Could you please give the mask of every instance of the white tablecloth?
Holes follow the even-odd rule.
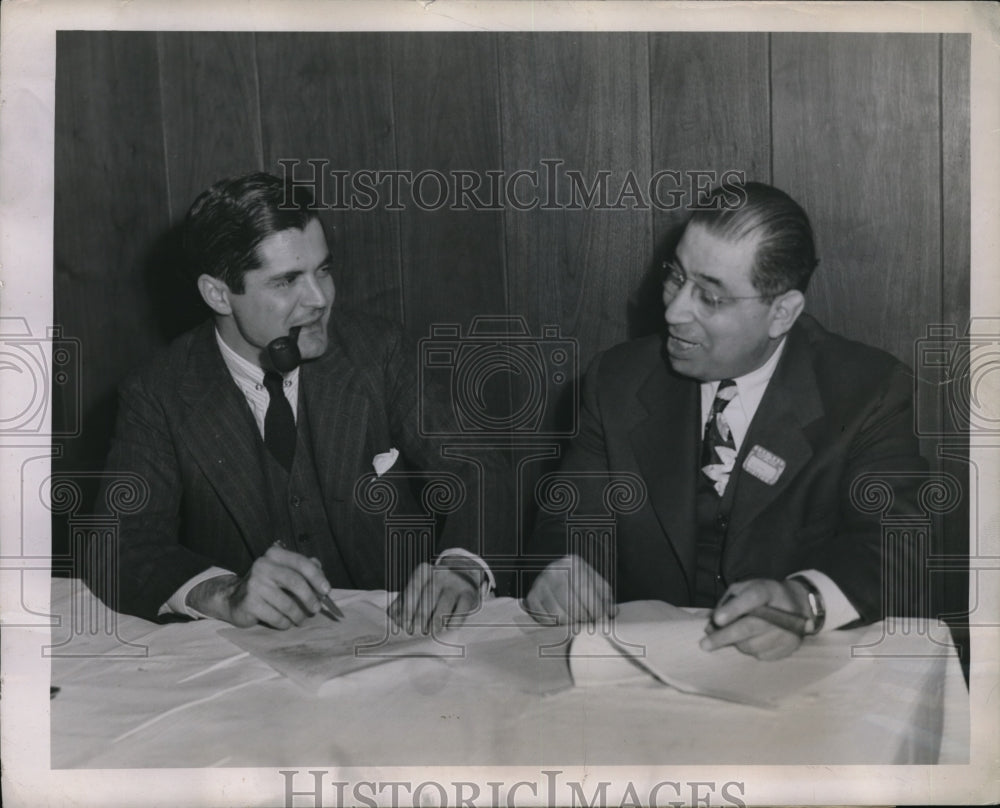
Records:
[[[537,643],[510,619],[520,613],[516,600],[490,600],[477,621],[509,624],[511,641],[506,666],[497,666],[470,646],[464,659],[408,658],[349,674],[311,694],[217,634],[224,624],[210,620],[162,625],[107,612],[78,581],[53,581],[52,612],[64,618],[53,634],[52,685],[59,688],[51,704],[51,758],[52,768],[316,766],[752,764],[863,764],[965,762],[968,758],[969,719],[967,691],[945,628],[909,621],[827,634],[820,641],[841,647],[849,662],[771,711],[682,693],[653,680],[597,687],[571,687],[548,696],[528,691],[520,664],[537,665]],[[385,598],[385,593],[337,592],[336,599]],[[773,664],[796,665],[793,657]],[[556,658],[544,664],[566,665]]]

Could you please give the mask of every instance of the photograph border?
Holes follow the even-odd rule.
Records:
[[[96,0],[14,1],[0,9],[0,317],[23,318],[32,335],[45,334],[52,325],[55,78],[55,42],[57,30],[297,31],[368,30],[468,31],[559,30],[789,31],[961,33],[971,34],[971,317],[996,318],[1000,310],[997,234],[1000,230],[1000,164],[1000,9],[993,3],[825,3],[461,2],[457,0],[242,2],[143,0],[124,3]],[[19,545],[25,513],[18,497],[23,462],[52,452],[50,442],[0,436],[0,541],[2,681],[3,798],[7,805],[289,805],[286,770],[296,768],[55,770],[49,768],[49,661],[41,652],[52,634],[44,620],[50,601],[47,549]],[[608,803],[618,805],[630,784],[640,796],[664,778],[684,783],[744,783],[738,798],[746,804],[876,804],[993,802],[1000,798],[995,768],[1000,742],[992,695],[998,683],[998,627],[972,628],[970,763],[964,766],[645,766],[389,767],[325,770],[326,781],[476,782],[489,794],[489,781],[546,783],[545,770],[559,769],[561,784],[554,805],[573,800],[564,783],[609,781]],[[970,456],[981,483],[970,518],[984,565],[979,579],[992,578],[974,605],[988,614],[1000,614],[995,558],[1000,557],[1000,505],[985,492],[997,489],[1000,441],[971,435]],[[518,804],[553,804],[544,789],[522,791]],[[294,805],[311,804],[301,796]]]

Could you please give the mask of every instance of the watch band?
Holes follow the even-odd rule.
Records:
[[[788,580],[795,580],[805,588],[810,609],[812,613],[806,627],[806,635],[816,635],[823,627],[826,616],[825,605],[820,591],[807,577],[800,575],[793,575]]]

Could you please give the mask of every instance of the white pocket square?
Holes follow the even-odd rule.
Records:
[[[377,454],[373,459],[372,464],[376,474],[376,477],[380,477],[392,468],[398,459],[399,453],[398,449],[394,448],[390,448],[387,452]]]

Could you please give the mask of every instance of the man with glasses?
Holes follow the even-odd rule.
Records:
[[[852,504],[851,484],[863,474],[920,472],[926,468],[913,433],[911,372],[887,353],[829,333],[804,311],[807,284],[817,263],[811,226],[803,209],[781,190],[760,183],[714,190],[705,206],[692,215],[666,271],[663,292],[667,333],[618,346],[595,358],[585,380],[580,429],[561,467],[578,484],[582,509],[599,502],[604,485],[618,473],[639,474],[645,485],[646,502],[634,512],[618,516],[616,544],[568,554],[566,521],[550,514],[540,518],[528,553],[557,558],[535,580],[525,602],[531,612],[573,622],[597,620],[613,610],[615,602],[649,599],[714,609],[702,647],[708,650],[730,645],[764,660],[790,655],[809,634],[884,617],[883,580],[896,580],[909,553],[885,552],[879,519]],[[895,507],[905,513],[914,491],[895,490]]]

